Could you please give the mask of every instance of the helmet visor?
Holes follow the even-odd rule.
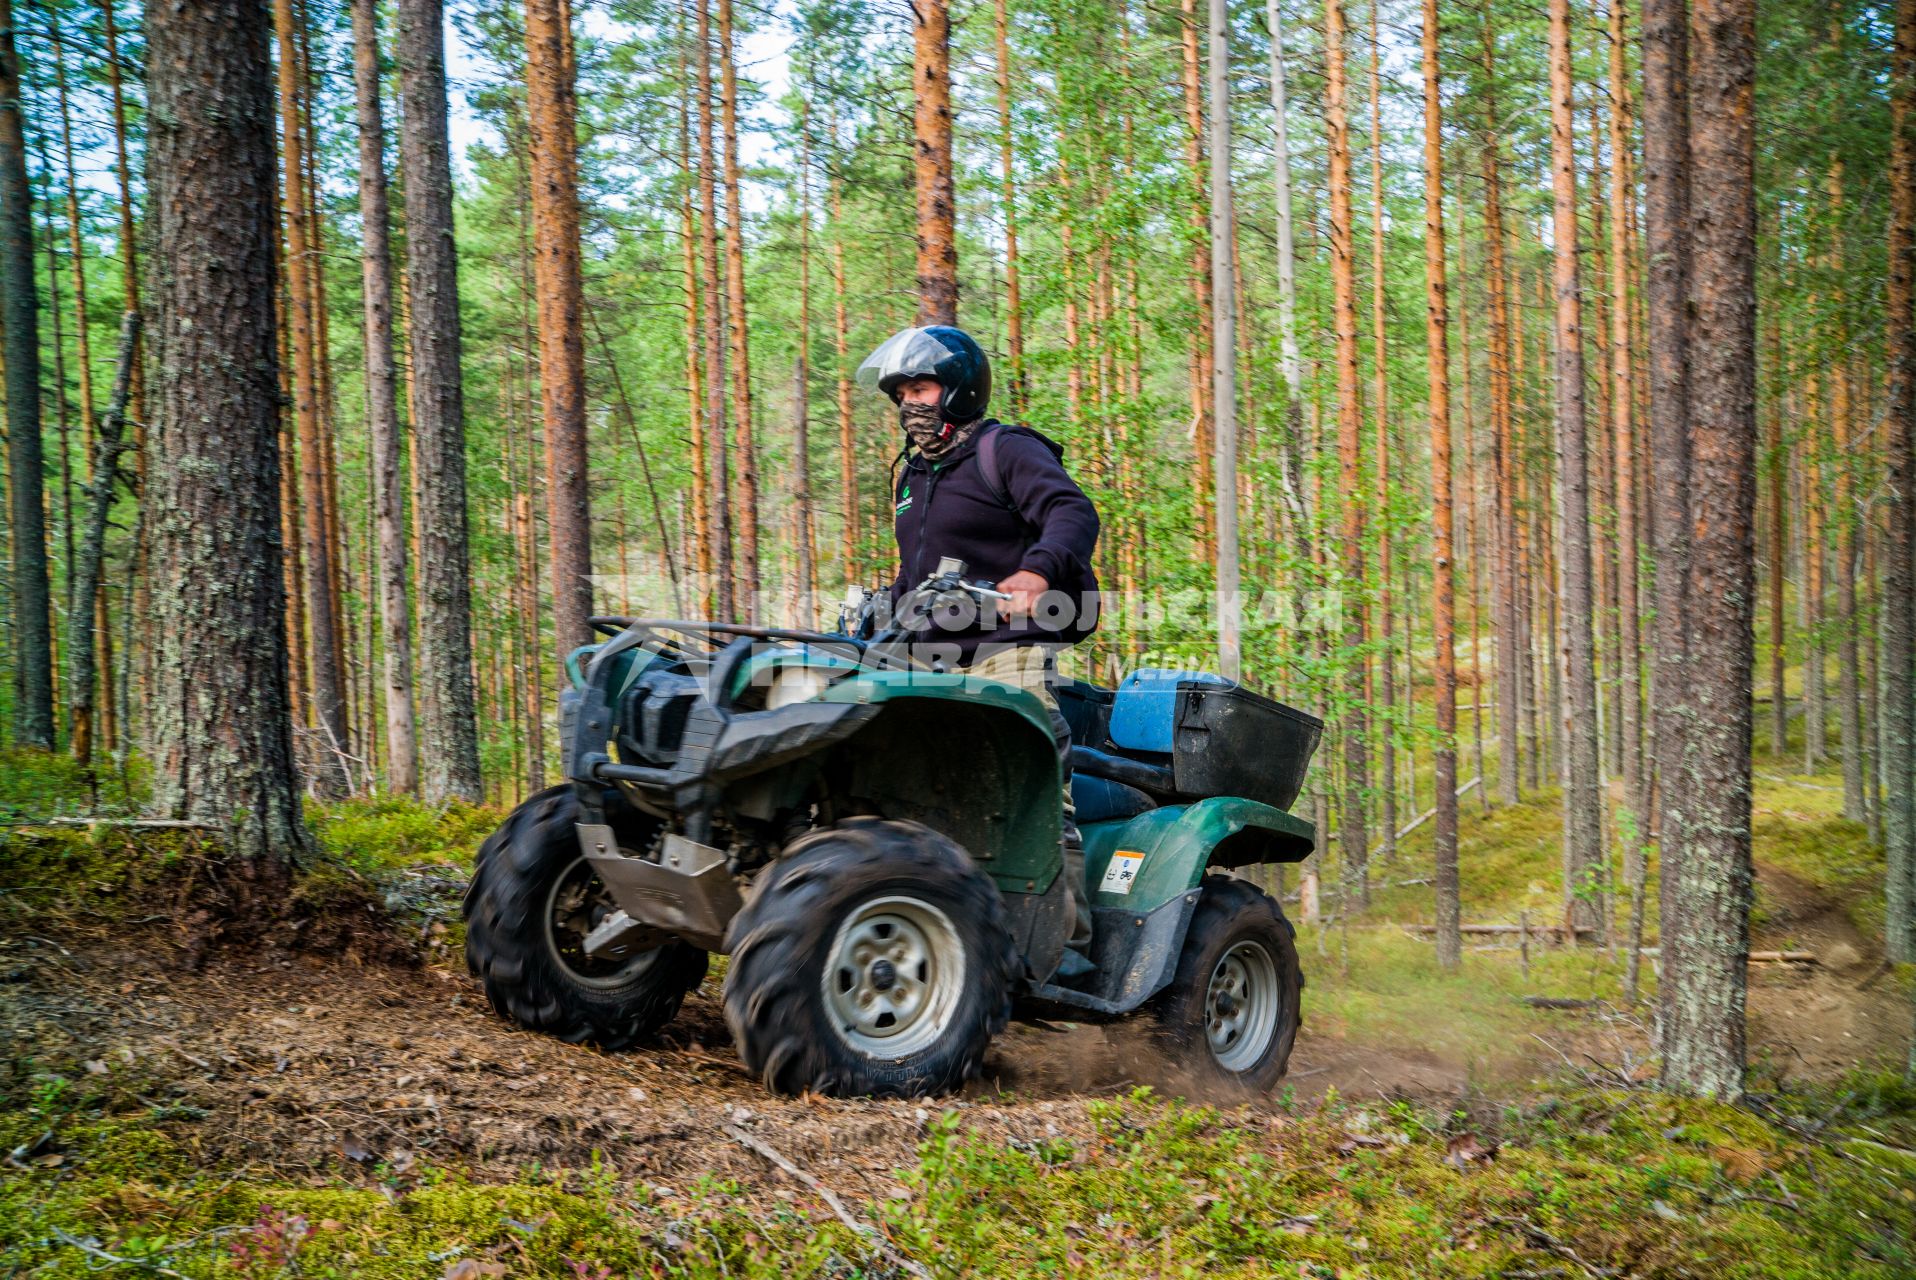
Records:
[[[922,328],[913,327],[899,331],[883,342],[865,359],[856,372],[857,383],[868,391],[882,391],[889,395],[901,381],[922,377],[935,378],[938,365],[949,359],[952,354],[942,342]]]

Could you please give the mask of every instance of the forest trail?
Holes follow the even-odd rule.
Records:
[[[734,1059],[711,976],[653,1048],[615,1056],[514,1030],[495,1018],[454,954],[419,967],[300,952],[263,959],[218,952],[197,972],[154,961],[168,946],[161,937],[69,928],[54,936],[0,940],[0,1036],[33,1050],[44,1069],[63,1062],[172,1117],[162,1122],[209,1168],[238,1168],[268,1158],[277,1176],[299,1178],[454,1164],[483,1180],[510,1180],[527,1166],[587,1168],[597,1151],[631,1174],[678,1191],[705,1176],[773,1192],[764,1161],[736,1136],[749,1131],[842,1193],[873,1201],[888,1196],[942,1103],[777,1098],[762,1090]],[[1877,955],[1838,904],[1801,880],[1767,869],[1760,875],[1770,909],[1757,945],[1810,948],[1833,961],[1817,967],[1758,965],[1751,976],[1752,1057],[1769,1059],[1791,1076],[1822,1080],[1899,1051],[1909,1015],[1885,983],[1868,983]],[[1435,1053],[1382,1048],[1315,1025],[1307,1012],[1288,1083],[1296,1102],[1314,1103],[1333,1089],[1346,1100],[1406,1097],[1440,1106],[1467,1106],[1563,1068],[1642,1063],[1647,1049],[1638,1022],[1602,1012],[1550,1014],[1550,1027],[1501,1079]],[[1087,1127],[1087,1103],[1143,1084],[1168,1085],[1140,1020],[1114,1027],[1013,1024],[988,1059],[983,1078],[958,1100],[968,1126],[1005,1143],[1038,1142]],[[1277,1113],[1282,1097],[1249,1109]]]

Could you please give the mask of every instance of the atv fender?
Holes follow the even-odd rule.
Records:
[[[1237,797],[1217,797],[1182,806],[1164,806],[1129,819],[1083,825],[1087,887],[1094,918],[1094,959],[1098,966],[1099,986],[1089,992],[1042,985],[1033,992],[1038,1001],[1109,1016],[1123,1015],[1144,1003],[1171,982],[1207,869],[1303,861],[1315,848],[1315,829],[1309,822],[1267,805]]]
[[[816,704],[854,704],[877,712],[834,749],[848,764],[852,797],[885,817],[919,822],[953,839],[983,867],[1006,895],[1043,895],[1059,875],[1062,780],[1048,714],[1038,697],[1014,687],[972,675],[883,670],[840,681],[821,695]]]

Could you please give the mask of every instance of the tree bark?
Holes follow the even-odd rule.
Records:
[[[835,107],[829,132],[830,151],[828,185],[829,214],[832,221],[831,266],[833,281],[833,335],[837,369],[835,402],[837,407],[841,511],[840,571],[847,585],[856,584],[860,570],[857,536],[860,518],[847,306],[847,281],[844,251],[845,225],[843,213],[837,114]]]
[[[464,413],[461,371],[461,336],[448,135],[442,0],[397,0],[398,46],[402,121],[401,158],[407,227],[408,311],[416,452],[415,481],[419,536],[417,596],[419,603],[423,792],[429,805],[457,798],[476,802],[482,795],[473,686]]]
[[[1783,434],[1784,398],[1779,394],[1773,403],[1768,448],[1770,474],[1769,599],[1771,658],[1770,668],[1772,756],[1781,761],[1788,753],[1788,699],[1786,683],[1787,645],[1785,595],[1787,568],[1786,532],[1790,526],[1787,497],[1789,469]],[[1773,343],[1779,367],[1784,364],[1781,322],[1772,319]]]
[[[51,750],[55,736],[50,584],[47,560],[41,428],[39,311],[33,248],[33,197],[27,173],[21,71],[16,45],[12,0],[0,0],[0,298],[0,330],[4,330],[12,571],[15,686],[13,737],[21,744]]]
[[[1516,560],[1511,335],[1502,208],[1499,118],[1495,90],[1495,38],[1487,10],[1481,18],[1485,129],[1480,156],[1484,186],[1492,442],[1490,477],[1493,619],[1496,652],[1499,765],[1498,788],[1500,803],[1515,805],[1520,798],[1520,719],[1526,684],[1519,633],[1521,615]]]
[[[1192,335],[1189,377],[1195,460],[1192,476],[1199,560],[1212,561],[1215,554],[1216,521],[1211,460],[1214,454],[1215,424],[1212,399],[1214,338],[1211,332],[1214,317],[1209,272],[1210,251],[1203,156],[1204,120],[1201,63],[1195,0],[1181,0],[1182,80],[1185,115],[1185,157],[1191,185],[1191,226],[1190,277],[1198,324]]]
[[[1381,102],[1381,51],[1378,16],[1379,0],[1370,0],[1368,87],[1371,122],[1370,154],[1372,185],[1371,247],[1372,411],[1375,424],[1375,467],[1373,501],[1378,563],[1375,633],[1378,639],[1378,699],[1383,711],[1383,731],[1378,736],[1380,821],[1382,826],[1380,848],[1386,860],[1395,860],[1397,848],[1396,748],[1392,738],[1397,702],[1394,665],[1392,531],[1390,513],[1390,428],[1386,346],[1383,215],[1384,205]]]
[[[690,448],[695,583],[699,610],[708,611],[714,606],[711,596],[715,573],[715,529],[712,515],[702,366],[704,325],[699,283],[699,256],[700,230],[694,208],[695,173],[691,157],[690,101],[692,92],[683,9],[679,15],[677,67],[681,90],[678,106],[678,149],[682,188],[679,196],[687,409],[687,436]]]
[[[1217,503],[1216,576],[1220,673],[1229,681],[1240,678],[1242,655],[1238,513],[1236,397],[1236,365],[1237,301],[1233,267],[1234,222],[1230,176],[1231,144],[1228,27],[1227,0],[1209,0],[1210,196],[1211,281],[1213,302],[1213,399],[1216,409],[1214,489]]]
[[[335,542],[330,533],[316,358],[316,305],[312,290],[310,227],[307,217],[305,150],[300,98],[301,79],[292,0],[276,0],[273,6],[281,128],[287,287],[285,314],[292,354],[292,388],[301,496],[301,556],[304,566],[312,703],[321,740],[311,758],[318,768],[314,783],[321,795],[339,796],[351,788],[345,760],[352,748],[346,714],[341,629],[333,591]]]
[[[1603,825],[1593,630],[1594,611],[1581,291],[1579,267],[1574,116],[1569,0],[1549,0],[1549,34],[1552,137],[1557,461],[1561,504],[1562,654],[1558,678],[1563,682],[1561,778],[1563,787],[1565,918],[1572,927],[1602,927]]]
[[[403,514],[407,478],[397,406],[397,374],[394,352],[391,248],[376,0],[353,0],[354,73],[359,150],[358,180],[362,226],[362,270],[365,341],[365,373],[371,481],[378,549],[377,591],[380,614],[388,788],[401,795],[416,795],[419,787],[410,609],[407,595],[408,551]]]
[[[1435,668],[1435,714],[1438,737],[1434,758],[1435,814],[1434,834],[1436,957],[1441,968],[1455,969],[1461,960],[1457,790],[1454,532],[1452,448],[1449,402],[1448,296],[1443,211],[1442,118],[1438,0],[1423,0],[1421,40],[1424,120],[1424,179],[1427,378],[1435,537],[1432,622]]]
[[[103,594],[98,589],[99,566],[95,565],[92,589],[83,591],[77,585],[82,567],[78,560],[70,562],[64,692],[68,706],[69,751],[83,765],[90,764],[95,750],[96,709],[103,708],[110,728],[112,704],[110,646]],[[69,258],[74,298],[75,336],[83,456],[92,466],[98,422],[94,405],[85,263],[85,246],[76,173],[64,37],[60,29],[58,8],[46,9],[49,41],[54,50],[56,89],[59,104]],[[93,504],[91,487],[87,491],[89,521]],[[83,540],[78,553],[83,558],[89,553]]]
[[[87,703],[96,678],[95,662],[105,638],[103,598],[103,577],[106,535],[113,501],[121,475],[119,461],[129,445],[123,433],[140,323],[139,313],[128,311],[123,318],[116,377],[107,411],[100,419],[92,438],[91,480],[87,490],[86,524],[74,570],[74,603],[68,618],[69,686],[75,691],[73,721],[77,727],[91,719],[91,707],[81,707],[81,691],[87,691]],[[90,754],[81,754],[76,745],[76,759],[90,764]]]
[[[959,296],[950,89],[950,16],[948,0],[915,0],[914,12],[914,171],[916,192],[918,323],[922,325],[956,325]]]
[[[1611,0],[1608,37],[1610,172],[1610,402],[1615,469],[1618,644],[1621,712],[1617,729],[1627,821],[1620,822],[1625,887],[1630,897],[1628,1002],[1635,1005],[1647,875],[1642,836],[1647,815],[1642,736],[1641,638],[1639,624],[1639,537],[1636,506],[1637,472],[1633,414],[1635,395],[1630,322],[1632,299],[1628,225],[1636,201],[1631,171],[1630,89],[1626,76],[1626,0]]]
[[[1844,214],[1844,172],[1841,160],[1833,157],[1826,179],[1830,220],[1829,275],[1835,301],[1832,340],[1830,421],[1835,454],[1834,537],[1838,623],[1838,703],[1845,818],[1862,825],[1867,819],[1864,780],[1863,729],[1861,711],[1859,624],[1856,580],[1858,555],[1857,518],[1852,489],[1854,454],[1849,363],[1851,345],[1848,325],[1842,221]]]
[[[559,658],[592,639],[591,524],[584,360],[580,211],[576,151],[576,89],[571,61],[570,0],[526,0],[526,100],[534,232],[539,362],[544,430],[554,637]]]
[[[1892,81],[1891,203],[1887,332],[1889,336],[1888,466],[1890,495],[1884,551],[1882,676],[1883,773],[1888,780],[1884,801],[1884,831],[1887,854],[1887,944],[1890,957],[1904,963],[1916,958],[1916,787],[1908,783],[1916,774],[1916,0],[1898,0],[1895,12],[1895,48]]]
[[[1023,403],[1025,390],[1024,323],[1019,257],[1011,84],[1012,66],[1008,40],[1007,0],[994,0],[994,49],[996,61],[997,100],[1000,118],[999,145],[1006,241],[1005,274],[1006,339],[1009,370],[1008,401],[1011,413],[1017,413]]]
[[[279,533],[278,365],[274,334],[275,176],[268,12],[260,5],[230,2],[177,5],[152,0],[146,14],[148,216],[155,261],[165,265],[154,280],[155,399],[145,497],[153,514],[150,564],[156,652],[151,742],[157,813],[223,827],[226,851],[264,886],[284,885],[291,863],[307,846],[292,752]]]
[[[799,110],[800,155],[799,176],[799,322],[793,386],[794,408],[794,474],[793,497],[797,519],[797,626],[819,625],[815,599],[817,584],[815,509],[813,489],[809,405],[811,365],[811,244],[812,222],[811,183],[811,109],[813,88],[808,77]]]
[[[1347,30],[1342,0],[1326,0],[1326,120],[1329,139],[1330,227],[1338,400],[1338,452],[1344,498],[1343,545],[1345,677],[1344,798],[1338,821],[1344,865],[1345,910],[1368,905],[1368,835],[1365,808],[1368,770],[1365,717],[1361,709],[1366,664],[1362,653],[1367,640],[1362,595],[1365,571],[1361,444],[1362,414],[1358,375],[1358,349],[1354,278],[1350,148],[1344,44]]]
[[[733,0],[718,0],[718,52],[721,80],[724,184],[726,192],[725,256],[736,459],[739,484],[734,520],[740,534],[738,564],[741,606],[751,618],[759,611],[747,603],[763,588],[760,571],[760,507],[749,352],[749,332],[744,279],[743,221],[738,154],[737,91],[733,39]]]
[[[1708,516],[1675,532],[1688,543],[1685,621],[1691,636],[1679,699],[1687,714],[1682,769],[1667,778],[1672,807],[1684,809],[1674,861],[1673,910],[1663,915],[1665,1012],[1663,1084],[1733,1102],[1743,1089],[1749,912],[1752,897],[1749,682],[1753,665],[1755,392],[1754,0],[1697,0],[1692,16],[1690,145],[1692,258],[1688,486],[1693,509]]]
[[[729,454],[724,433],[724,381],[723,300],[717,234],[717,183],[714,141],[711,24],[707,0],[692,0],[697,6],[698,101],[699,105],[697,175],[700,203],[701,273],[704,313],[702,385],[705,393],[704,431],[714,549],[714,587],[719,616],[730,621],[736,615]]]

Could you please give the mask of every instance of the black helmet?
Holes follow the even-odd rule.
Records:
[[[978,344],[963,330],[950,326],[905,328],[881,343],[859,367],[856,378],[862,387],[883,392],[897,403],[902,383],[915,378],[934,378],[944,389],[939,407],[948,421],[963,424],[982,417],[988,404],[991,386],[990,361]]]

